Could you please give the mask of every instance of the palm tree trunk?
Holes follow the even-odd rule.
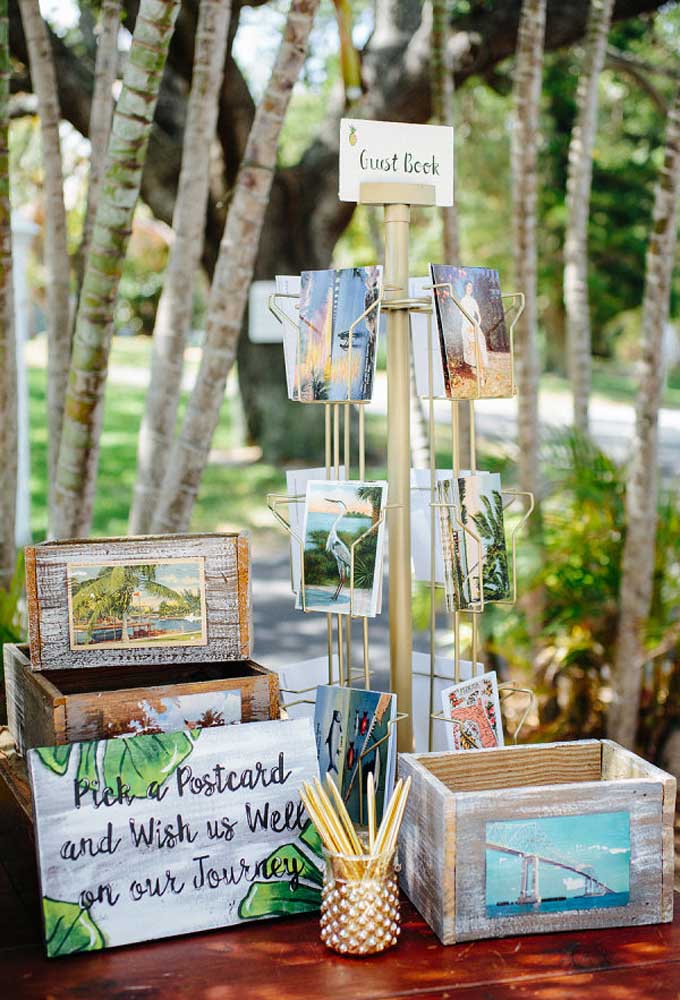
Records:
[[[303,65],[308,38],[319,0],[291,0],[283,37],[267,89],[258,107],[239,171],[215,269],[208,307],[205,343],[199,372],[189,402],[181,432],[172,449],[152,525],[154,531],[180,531],[188,524],[219,416],[228,374],[234,362],[241,324],[256,258],[264,215],[267,206],[276,160],[277,143],[294,84]]]
[[[536,242],[537,154],[543,51],[545,31],[546,0],[523,0],[519,24],[515,74],[511,162],[512,167],[514,256],[516,286],[525,294],[525,308],[516,329],[516,348],[517,383],[519,392],[518,407],[519,479],[521,489],[537,493],[539,478],[539,419],[538,412],[539,362],[537,344],[537,249]]]
[[[89,135],[91,148],[86,210],[80,247],[78,253],[78,279],[82,281],[82,273],[92,237],[96,208],[104,175],[114,104],[112,89],[117,76],[118,62],[118,42],[121,8],[120,0],[103,0],[100,13],[99,32],[94,78],[94,88],[90,112]]]
[[[54,533],[57,537],[82,536],[89,531],[97,466],[104,392],[113,326],[113,314],[140,187],[144,162],[169,44],[181,0],[141,0],[122,86],[112,125],[107,166],[96,211],[91,247],[88,254],[76,322],[56,485]]]
[[[447,45],[449,34],[447,0],[431,0],[431,79],[433,120],[436,124],[454,126],[454,83],[453,68],[450,63]],[[445,262],[454,265],[460,264],[457,212],[455,205],[448,208],[440,208],[442,223],[443,249]]]
[[[17,480],[17,410],[16,379],[17,367],[14,321],[12,266],[11,219],[9,178],[9,104],[11,67],[9,45],[8,0],[0,0],[0,455],[3,459],[0,463],[0,590],[8,590],[15,572],[15,523]]]
[[[357,101],[362,95],[362,81],[360,55],[354,45],[352,37],[352,7],[351,0],[333,0],[336,12],[340,41],[340,61],[346,102],[348,106]]]
[[[582,433],[588,433],[588,410],[591,387],[591,338],[588,287],[588,262],[587,235],[593,166],[592,159],[597,127],[599,78],[605,61],[607,40],[612,16],[613,0],[591,0],[585,42],[585,55],[577,90],[577,112],[569,146],[566,207],[567,213],[564,252],[564,300],[566,316],[569,368],[573,394],[574,427]]]
[[[218,98],[222,80],[231,7],[229,0],[201,0],[196,36],[191,91],[188,103],[180,176],[173,218],[174,241],[171,248],[164,285],[155,321],[150,386],[138,441],[137,475],[129,528],[131,534],[143,534],[149,531],[166,465],[167,456],[173,443],[181,385],[185,342],[191,326],[193,290],[202,252],[209,183],[210,158],[208,152],[214,139],[219,105]]]
[[[645,286],[642,311],[642,351],[641,374],[636,407],[636,424],[626,492],[626,528],[619,599],[619,623],[613,679],[613,697],[608,720],[608,735],[625,746],[633,746],[637,732],[644,651],[644,629],[652,602],[657,512],[658,412],[664,380],[662,361],[663,330],[668,321],[671,282],[676,240],[677,203],[680,192],[680,88],[667,118],[664,161],[656,186],[652,230],[647,251]]]
[[[54,62],[46,24],[41,17],[38,0],[19,0],[29,59],[33,88],[36,95],[40,120],[45,194],[45,258],[48,350],[47,415],[49,431],[48,466],[50,489],[50,511],[52,516],[55,497],[54,487],[60,436],[62,428],[70,355],[71,334],[69,292],[69,263],[59,127],[61,118]]]

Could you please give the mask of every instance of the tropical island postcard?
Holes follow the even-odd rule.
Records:
[[[334,685],[320,685],[317,689],[314,722],[320,777],[323,782],[329,774],[341,793],[353,822],[367,825],[367,786],[369,773],[373,774],[376,797],[376,811],[379,823],[385,802],[389,801],[393,789],[396,760],[396,745],[394,721],[396,717],[396,696],[391,693],[341,687]]]
[[[67,564],[70,645],[73,650],[98,647],[117,648],[164,646],[207,645],[207,635],[204,569],[204,559],[165,559],[150,563],[138,561]]]
[[[378,338],[382,270],[379,266],[301,272],[299,304],[299,337],[295,371],[293,399],[304,402],[351,400],[370,400],[372,396]],[[357,324],[350,335],[350,327],[369,307],[374,307]]]
[[[304,521],[303,584],[304,604],[299,593],[296,607],[310,610],[373,618],[379,613],[381,604],[384,537],[384,512],[387,490],[387,482],[335,481],[324,480],[307,482]],[[352,582],[352,549],[354,545],[354,574]]]
[[[491,918],[527,913],[545,913],[624,906],[629,902],[630,879],[630,823],[628,811],[618,811],[566,816],[550,816],[527,820],[486,822],[486,914]]]
[[[483,397],[509,397],[513,395],[512,360],[510,337],[506,324],[498,272],[489,268],[469,267],[430,264],[436,318],[443,368],[445,396],[452,399],[465,399]]]
[[[482,559],[482,580],[484,600],[489,602],[506,600],[510,597],[511,589],[505,533],[503,498],[499,473],[480,472],[461,475],[457,480],[462,524],[471,530],[464,533],[464,540],[472,603],[480,601],[479,564]]]

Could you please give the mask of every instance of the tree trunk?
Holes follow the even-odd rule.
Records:
[[[436,124],[454,126],[454,82],[453,69],[448,53],[449,22],[447,16],[448,0],[431,0],[430,8],[431,24],[431,78],[433,119]],[[456,266],[461,263],[460,258],[457,214],[456,205],[441,210],[444,262]]]
[[[189,97],[178,191],[173,214],[174,241],[171,248],[164,284],[155,320],[150,384],[146,407],[139,434],[136,481],[129,528],[131,534],[148,534],[166,466],[167,457],[174,439],[182,377],[184,350],[192,319],[193,290],[202,252],[208,198],[210,166],[209,150],[214,140],[219,106],[218,96],[222,81],[231,8],[230,0],[201,0],[195,42],[191,92]]]
[[[680,192],[680,88],[668,115],[663,166],[656,185],[652,230],[647,251],[645,283],[643,302],[641,374],[636,406],[636,424],[626,492],[626,528],[619,599],[619,622],[616,654],[612,684],[613,696],[608,719],[608,736],[626,746],[633,746],[637,731],[644,652],[644,629],[652,601],[657,514],[658,411],[663,387],[662,342],[664,327],[668,321],[671,282],[676,240],[677,203]]]
[[[539,430],[538,395],[540,371],[537,342],[537,250],[536,241],[537,157],[543,50],[545,32],[546,0],[523,0],[519,24],[515,73],[511,163],[512,168],[514,256],[516,287],[525,294],[525,308],[515,332],[518,400],[519,487],[537,494],[539,481]]]
[[[56,485],[54,531],[56,537],[85,536],[90,527],[97,466],[104,392],[113,326],[113,314],[140,186],[147,147],[171,35],[181,0],[141,0],[120,96],[114,116],[106,171],[96,212],[92,241],[88,255],[76,322]]]
[[[567,328],[569,371],[573,394],[573,416],[575,428],[585,435],[588,431],[588,411],[591,386],[591,338],[588,287],[588,259],[587,236],[592,178],[592,158],[597,128],[599,78],[604,64],[614,0],[591,0],[585,43],[585,54],[577,89],[577,112],[569,146],[566,207],[566,228],[564,250],[564,298]]]
[[[8,39],[7,0],[0,0],[0,454],[2,458],[0,465],[0,591],[9,589],[15,570],[15,517],[17,482],[17,365],[14,329],[14,315],[12,267],[11,220],[9,178],[9,102],[11,69]]]
[[[55,492],[54,488],[60,436],[62,429],[69,363],[71,334],[69,293],[70,289],[69,263],[59,127],[61,118],[54,61],[47,27],[40,13],[38,0],[19,0],[29,59],[31,76],[40,120],[45,196],[45,238],[44,255],[46,280],[48,353],[47,414],[49,432],[48,455],[48,476],[50,500],[50,517],[54,515]]]
[[[78,254],[78,279],[82,282],[82,273],[91,241],[96,209],[103,180],[114,105],[112,89],[117,76],[118,62],[118,37],[120,26],[121,5],[119,0],[103,0],[100,15],[97,51],[94,75],[94,89],[90,113],[89,131],[90,147],[90,163],[86,209],[81,242]]]
[[[179,531],[187,527],[218,420],[227,377],[235,359],[241,325],[255,265],[261,230],[272,184],[278,139],[294,84],[303,65],[308,38],[319,0],[292,0],[281,44],[267,89],[257,110],[237,179],[211,287],[206,326],[206,338],[199,372],[188,406],[180,436],[173,446],[153,522],[155,531]]]

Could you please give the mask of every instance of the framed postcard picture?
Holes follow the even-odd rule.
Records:
[[[513,395],[513,379],[510,335],[507,329],[498,273],[492,269],[431,264],[430,269],[434,298],[436,323],[439,340],[446,398],[465,399],[483,397],[509,397]]]
[[[298,597],[297,606],[309,611],[320,611],[364,617],[373,617],[379,613],[381,605],[384,538],[385,525],[383,517],[387,492],[387,482],[325,481],[307,482],[304,529],[304,601]],[[354,577],[352,581],[352,549],[354,549]]]

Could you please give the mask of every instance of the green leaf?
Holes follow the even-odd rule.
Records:
[[[258,882],[252,884],[247,895],[240,904],[238,914],[241,919],[249,919],[297,914],[318,911],[321,903],[321,890],[300,884],[293,890],[287,882],[266,883]]]
[[[77,779],[86,781],[91,785],[97,782],[96,759],[98,741],[89,741],[80,744],[80,755],[78,764]]]
[[[174,732],[117,738],[107,741],[103,764],[103,776],[105,785],[114,788],[117,778],[129,786],[131,794],[139,798],[145,798],[150,784],[155,781],[160,786],[191,753],[194,744],[191,737],[185,732]]]
[[[67,771],[72,745],[72,744],[53,747],[47,747],[37,748],[36,752],[41,761],[51,770],[58,775],[62,775]]]
[[[312,852],[320,857],[323,857],[323,847],[321,839],[316,829],[311,820],[308,820],[300,835],[300,839],[309,847]]]
[[[279,848],[268,857],[264,864],[264,872],[267,877],[278,877],[285,879],[296,875],[300,879],[306,879],[319,885],[323,885],[323,877],[318,867],[311,862],[295,844],[286,844]],[[283,871],[279,872],[281,866],[277,865],[273,872],[273,865],[274,861],[283,862]]]
[[[48,958],[83,952],[103,949],[106,945],[104,935],[93,920],[88,911],[82,908],[79,904],[43,897],[43,909],[45,929],[45,938]]]

